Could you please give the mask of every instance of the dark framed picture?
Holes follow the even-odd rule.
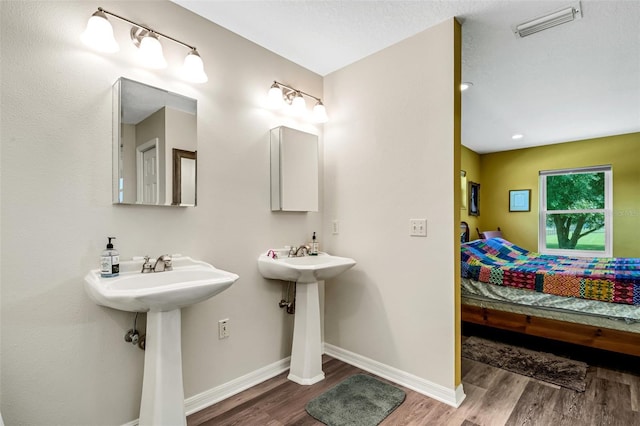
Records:
[[[525,189],[523,190],[509,190],[509,212],[530,212],[531,190],[529,189]]]
[[[461,171],[461,209],[467,210],[467,182],[466,171],[462,170]]]
[[[479,196],[480,189],[480,185],[481,184],[469,181],[469,188],[468,195],[469,193],[468,214],[471,216],[479,216],[480,214],[479,208],[480,194]]]

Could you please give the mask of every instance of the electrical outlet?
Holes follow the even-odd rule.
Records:
[[[332,225],[332,234],[334,235],[338,235],[339,233],[339,221],[337,220],[333,220]]]
[[[410,219],[410,236],[416,236],[427,237],[427,219]]]
[[[230,334],[229,327],[229,319],[223,319],[218,321],[218,323],[219,339],[221,339],[228,338]]]

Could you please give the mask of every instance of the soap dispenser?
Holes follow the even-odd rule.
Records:
[[[318,246],[319,244],[316,238],[316,234],[317,233],[313,232],[311,247],[310,253],[309,254],[313,256],[319,255],[318,254]]]
[[[119,273],[119,253],[114,247],[111,241],[114,237],[108,237],[108,243],[105,250],[102,251],[100,259],[101,269],[101,277],[116,277]]]

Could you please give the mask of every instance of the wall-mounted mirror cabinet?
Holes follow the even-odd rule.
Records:
[[[167,206],[196,206],[197,134],[197,100],[121,77],[113,86],[113,136],[113,203]]]
[[[318,136],[294,129],[282,126],[271,130],[270,135],[271,159],[271,211],[318,211],[318,172],[319,168],[318,161]]]

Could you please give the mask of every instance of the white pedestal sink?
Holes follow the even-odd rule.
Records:
[[[182,371],[181,348],[181,308],[203,301],[230,287],[239,277],[235,274],[218,269],[207,263],[194,260],[188,257],[176,257],[172,259],[173,271],[141,273],[142,261],[128,261],[120,263],[120,275],[116,277],[102,278],[98,269],[90,271],[85,278],[85,290],[93,301],[100,305],[120,310],[134,312],[147,312],[147,325],[142,396],[139,422],[140,426],[151,425],[186,425]]]
[[[258,269],[265,278],[296,282],[296,299],[290,371],[287,379],[303,385],[311,385],[324,379],[324,374],[322,370],[322,346],[319,303],[318,282],[331,278],[353,267],[357,263],[353,259],[321,253],[317,256],[273,258],[265,254],[258,257]]]

